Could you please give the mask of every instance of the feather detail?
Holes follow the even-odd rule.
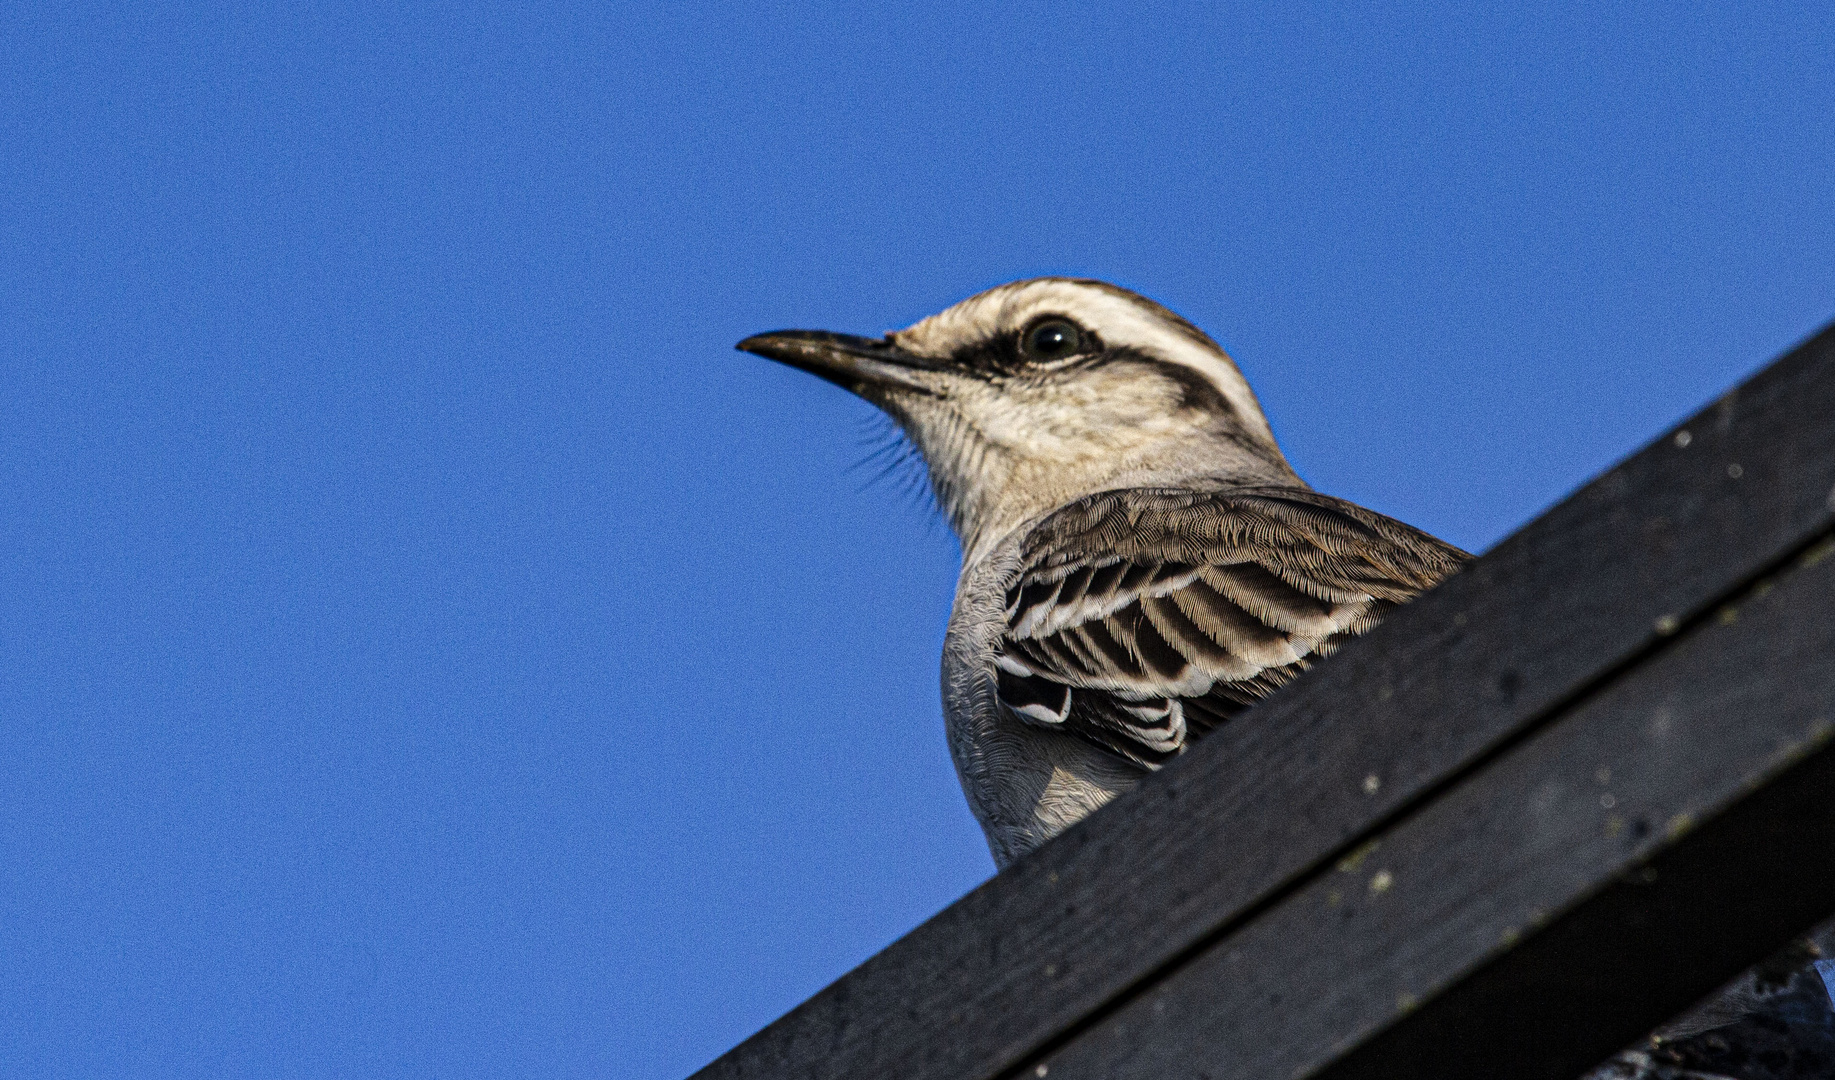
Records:
[[[1402,523],[1306,489],[1246,487],[1211,491],[1131,489],[1092,495],[1053,512],[1033,526],[1022,542],[1022,568],[1006,595],[1006,633],[996,662],[1000,703],[1020,719],[1072,733],[1145,768],[1157,768],[1202,735],[1379,622],[1384,613],[1458,570],[1470,556]]]

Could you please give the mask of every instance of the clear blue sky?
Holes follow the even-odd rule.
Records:
[[[1652,5],[1474,16],[1471,7],[977,4],[400,8],[359,4],[13,6],[0,49],[0,1074],[42,1077],[672,1077],[699,1067],[992,873],[947,761],[937,698],[937,654],[958,560],[948,531],[891,483],[869,483],[870,410],[831,386],[731,350],[745,334],[790,326],[879,333],[1003,280],[1051,272],[1105,277],[1159,298],[1217,335],[1240,359],[1300,471],[1314,484],[1481,550],[1835,315],[1835,21],[1826,2],[1686,14]]]

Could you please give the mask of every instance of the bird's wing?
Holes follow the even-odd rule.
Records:
[[[1006,630],[997,660],[998,694],[1004,706],[1029,723],[1070,732],[1147,768],[1157,768],[1202,733],[1287,681],[1404,602],[1459,569],[1471,557],[1409,526],[1337,499],[1298,488],[1238,488],[1220,491],[1129,489],[1089,496],[1044,518],[1023,539],[1022,570],[1006,594]]]

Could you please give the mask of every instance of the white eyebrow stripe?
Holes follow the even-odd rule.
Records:
[[[1253,433],[1273,444],[1273,434],[1254,394],[1231,358],[1220,346],[1195,339],[1185,325],[1169,321],[1148,302],[1131,294],[1070,279],[1042,278],[1001,286],[972,297],[894,334],[902,347],[929,356],[947,355],[964,344],[1018,330],[1042,314],[1062,314],[1095,332],[1107,346],[1129,346],[1197,372],[1221,394]]]

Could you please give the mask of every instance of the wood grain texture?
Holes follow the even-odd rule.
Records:
[[[1688,633],[1365,846],[1045,1060],[1052,1078],[1304,1077],[1571,1078],[1643,1035],[1835,909],[1835,639],[1835,546],[1833,541],[1750,597]],[[1393,1024],[1394,1028],[1346,1058],[1342,1051]]]
[[[1513,739],[1523,738],[1596,683],[1615,674],[1835,521],[1835,330],[1826,330],[1669,434],[1590,484],[1343,652],[1213,734],[1133,791],[967,896],[702,1071],[706,1078],[887,1076],[992,1080],[1120,1008],[1189,954],[1240,925]]]

